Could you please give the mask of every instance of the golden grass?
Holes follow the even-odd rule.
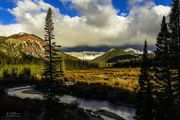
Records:
[[[89,84],[93,83],[97,83],[104,84],[109,86],[122,88],[127,89],[131,91],[135,91],[137,90],[139,85],[138,84],[138,80],[140,72],[140,69],[138,68],[104,68],[100,68],[98,69],[82,70],[66,71],[65,77],[69,80],[75,82],[77,81],[82,82],[89,83]]]
[[[140,71],[140,69],[138,68],[97,68],[99,69],[80,70],[65,71],[65,77],[70,81],[77,82],[83,82],[91,84],[94,83],[98,83],[109,86],[123,88],[123,89],[127,89],[131,91],[137,91],[138,87],[139,87],[138,82]],[[36,79],[41,80],[41,75],[43,72],[43,65],[28,64],[24,64],[22,65],[7,65],[1,66],[0,71],[0,77],[2,77],[4,71],[6,71],[10,74],[11,74],[13,69],[16,69],[18,75],[22,74],[24,69],[26,68],[30,69],[31,73],[31,77],[32,76],[36,77]]]

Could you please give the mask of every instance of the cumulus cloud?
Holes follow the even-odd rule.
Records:
[[[92,25],[99,27],[102,27],[107,25],[110,18],[112,16],[117,14],[117,12],[113,7],[111,3],[111,0],[61,0],[64,2],[71,1],[73,3],[73,7],[79,11],[81,15],[85,17],[87,21],[86,22],[87,24]]]
[[[69,47],[83,45],[95,46],[102,45],[120,46],[127,45],[142,45],[145,38],[147,38],[150,44],[154,44],[156,36],[159,30],[162,17],[162,15],[168,15],[171,7],[160,5],[156,5],[150,0],[145,2],[142,0],[128,0],[131,7],[129,14],[125,16],[123,15],[118,15],[118,11],[113,7],[111,0],[58,0],[65,3],[70,1],[74,10],[75,9],[79,12],[79,16],[71,17],[70,16],[61,14],[60,9],[55,7],[54,6],[44,2],[43,0],[22,0],[20,1],[15,1],[16,7],[8,10],[12,14],[16,17],[16,23],[5,25],[0,24],[0,35],[8,35],[20,32],[25,32],[32,33],[38,35],[43,38],[44,32],[43,30],[44,26],[44,20],[48,8],[51,7],[53,11],[53,18],[55,25],[55,29],[54,33],[56,38],[55,41],[60,44],[64,47]]]
[[[159,6],[156,6],[152,9],[159,15],[163,15],[167,16],[169,12],[171,9],[169,6],[157,5]]]

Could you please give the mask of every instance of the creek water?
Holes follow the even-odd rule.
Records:
[[[133,116],[135,115],[135,109],[131,107],[124,105],[119,105],[113,104],[107,101],[95,100],[89,100],[76,97],[68,95],[65,95],[60,97],[61,102],[69,104],[73,103],[77,103],[81,108],[88,109],[93,111],[97,111],[102,110],[112,113],[121,117],[126,120],[133,120]],[[23,86],[25,87],[20,87],[10,88],[6,90],[6,93],[10,96],[15,96],[23,99],[25,98],[38,99],[42,99],[42,94],[39,92],[35,90],[34,90],[32,86]],[[113,120],[115,119],[105,118],[108,120]]]

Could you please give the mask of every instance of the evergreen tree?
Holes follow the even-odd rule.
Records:
[[[170,49],[172,54],[177,54],[178,50],[179,52],[180,40],[179,36],[180,32],[179,34],[180,25],[179,21],[180,17],[179,19],[180,15],[179,16],[180,12],[180,1],[178,0],[173,0],[173,3],[170,15],[169,26],[171,34],[171,39],[170,43],[171,43]]]
[[[170,16],[169,26],[171,35],[170,38],[171,38],[170,41],[170,51],[173,57],[172,59],[172,63],[176,66],[178,66],[178,71],[179,81],[180,83],[180,61],[179,63],[180,59],[180,1],[178,0],[173,0],[173,3],[171,11]]]
[[[177,71],[178,72],[173,75],[177,77],[174,77],[174,78],[176,81],[174,87],[176,93],[175,98],[176,104],[180,106],[180,0],[173,0],[173,3],[170,15],[169,27],[171,32],[170,46],[170,50],[173,57],[171,59],[171,63]]]
[[[152,92],[151,83],[149,77],[148,70],[149,72],[149,67],[150,67],[148,63],[148,57],[147,46],[147,42],[145,41],[144,49],[143,53],[141,69],[141,74],[139,78],[139,84],[140,86],[137,97],[138,98],[138,102],[136,106],[136,114],[135,119],[138,120],[153,120],[153,103]]]
[[[164,15],[163,17],[162,24],[161,25],[161,29],[159,33],[157,38],[156,49],[156,56],[158,59],[162,59],[162,58],[166,53],[167,51],[169,54],[169,43],[170,33],[169,33],[166,21],[166,17]]]
[[[52,12],[51,8],[49,8],[45,21],[45,40],[47,44],[46,44],[45,48],[46,52],[45,61],[45,66],[44,73],[45,79],[47,82],[47,88],[45,92],[44,98],[45,104],[45,120],[54,120],[55,108],[56,104],[58,104],[59,100],[60,99],[56,97],[57,95],[58,87],[58,83],[61,81],[56,81],[60,79],[62,80],[63,78],[63,72],[61,68],[62,66],[62,58],[58,56],[57,51],[57,47],[61,47],[60,46],[56,46],[55,42],[52,42],[52,39],[54,39],[53,31],[54,29],[54,25],[52,19]],[[58,70],[58,66],[60,67]]]
[[[170,57],[170,33],[169,33],[167,25],[165,16],[163,16],[163,18],[161,26],[161,30],[158,35],[157,39],[156,50],[156,59],[157,63],[156,64],[158,69],[156,69],[155,73],[156,79],[157,77],[155,88],[156,94],[155,92],[156,98],[156,118],[157,120],[161,120],[168,119],[166,120],[172,119],[170,120],[175,120],[175,115],[176,115],[174,103],[173,90],[172,81],[173,81],[171,73]]]

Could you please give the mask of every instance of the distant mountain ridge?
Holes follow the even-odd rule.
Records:
[[[143,54],[143,51],[138,50],[131,48],[126,48],[128,49],[124,49],[124,51],[129,52],[133,52],[137,54]]]
[[[124,60],[135,59],[140,57],[140,54],[138,54],[133,51],[128,51],[120,49],[113,48],[109,50],[102,55],[94,59],[93,62],[100,63],[105,63],[103,64],[108,63],[113,63]]]
[[[96,52],[88,51],[85,51],[81,52],[65,52],[65,53],[78,58],[82,60],[92,60],[104,54],[104,52]]]
[[[74,52],[65,52],[65,53],[80,59],[83,60],[91,60],[96,61],[98,58],[99,57],[103,56],[104,54],[108,54],[108,52],[114,52],[118,50],[118,52],[114,54],[113,58],[110,59],[106,62],[116,62],[117,59],[120,60],[135,58],[136,58],[136,56],[138,56],[142,55],[143,53],[142,51],[138,50],[132,48],[122,49],[111,48],[111,49],[105,52],[98,52],[90,51]],[[151,51],[148,52],[151,53]],[[133,55],[137,55],[135,56]]]
[[[133,50],[143,51],[143,45],[131,45],[117,46],[107,46],[101,45],[103,46],[93,46],[95,47],[91,46],[82,46],[68,47],[62,47],[61,50],[65,52],[81,52],[85,51],[100,52],[105,52],[113,48],[118,49],[122,49],[124,50],[130,48],[135,49]],[[148,45],[148,49],[151,51],[154,51],[155,50],[155,46],[153,45]]]
[[[0,50],[1,54],[10,58],[19,59],[24,58],[22,57],[29,58],[43,59],[45,55],[45,51],[44,47],[46,43],[43,39],[33,34],[21,33],[17,34],[15,34],[10,36],[4,37],[5,36],[0,36]],[[115,62],[128,59],[139,58],[140,54],[142,54],[142,51],[131,48],[122,49],[116,48],[111,48],[110,50],[110,47],[100,46],[99,48],[97,47],[99,51],[102,49],[101,51],[104,51],[105,49],[109,49],[108,50],[104,52],[88,51],[74,52],[62,52],[64,50],[62,47],[61,52],[58,53],[58,54],[66,59],[77,60],[89,60],[93,62],[100,63],[115,63]],[[84,49],[87,49],[85,46]],[[92,50],[90,46],[88,49],[90,48]]]

